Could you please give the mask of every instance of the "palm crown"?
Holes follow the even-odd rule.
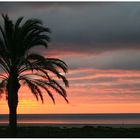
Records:
[[[64,87],[60,85],[59,80],[60,79],[61,79],[65,86],[68,87],[68,82],[65,76],[61,74],[61,72],[66,73],[67,71],[67,67],[66,63],[59,59],[55,58],[46,58],[40,54],[35,53],[31,53],[30,49],[35,47],[38,46],[43,46],[47,49],[47,45],[50,40],[49,36],[48,36],[50,32],[49,28],[47,28],[43,26],[41,21],[36,19],[30,19],[23,22],[23,17],[19,18],[15,23],[12,22],[7,15],[2,14],[2,15],[4,22],[4,26],[0,26],[0,33],[1,31],[0,40],[0,63],[1,69],[5,72],[1,74],[0,75],[1,81],[0,85],[0,89],[1,93],[7,90],[7,86],[8,80],[10,80],[11,75],[16,75],[21,84],[25,84],[29,87],[31,91],[35,96],[38,101],[39,96],[43,103],[43,100],[42,89],[46,91],[51,98],[54,103],[55,103],[55,101],[52,92],[54,90],[59,94],[68,102],[67,98],[66,97],[66,92]]]

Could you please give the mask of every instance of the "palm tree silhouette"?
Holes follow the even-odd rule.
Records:
[[[60,85],[59,78],[64,83],[65,87],[68,87],[68,82],[65,76],[59,72],[67,73],[67,67],[66,63],[59,59],[55,58],[46,58],[40,54],[31,52],[30,49],[36,47],[43,46],[47,49],[47,45],[50,40],[49,35],[50,31],[49,28],[43,26],[42,22],[37,19],[29,19],[23,22],[23,17],[18,18],[14,24],[12,20],[10,20],[7,14],[2,14],[3,23],[0,27],[0,67],[4,72],[0,74],[1,81],[0,84],[0,92],[5,93],[8,101],[9,113],[9,119],[10,137],[16,137],[17,129],[17,117],[18,95],[18,91],[22,83],[27,85],[31,91],[35,96],[37,100],[40,98],[43,104],[43,98],[42,89],[46,91],[55,104],[55,100],[52,93],[54,90],[60,95],[68,102],[67,97],[66,91],[64,87]]]

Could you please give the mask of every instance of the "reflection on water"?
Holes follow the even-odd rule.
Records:
[[[26,115],[18,115],[18,123],[22,124],[26,123],[27,124],[140,124],[140,114],[37,114],[31,115],[33,114],[28,115],[24,114]],[[8,123],[8,115],[0,115],[0,122],[1,124],[5,124]]]

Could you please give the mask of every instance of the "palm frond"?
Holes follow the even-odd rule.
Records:
[[[6,84],[7,78],[3,79],[0,83],[0,98],[5,91],[6,93]]]
[[[45,80],[36,79],[34,82],[43,84],[45,86],[50,87],[58,93],[60,94],[58,95],[61,95],[66,101],[67,103],[68,101],[66,97],[67,95],[65,89],[56,82],[57,81],[52,80],[52,82],[48,82]]]
[[[8,74],[9,74],[10,70],[8,60],[7,61],[5,60],[1,57],[0,60],[0,65],[3,70]],[[7,65],[7,63],[8,63],[8,64]]]
[[[8,45],[7,38],[3,28],[1,27],[3,26],[0,26],[0,30],[2,37],[1,41],[3,38],[3,45],[6,51]]]
[[[40,98],[43,104],[44,100],[43,99],[42,93],[38,86],[36,86],[34,82],[30,80],[26,77],[20,77],[22,78],[20,79],[25,81],[25,84],[27,84],[31,91],[35,96],[38,101],[38,96],[40,96]]]
[[[24,17],[19,17],[16,22],[15,25],[15,31],[18,27],[19,29],[19,26],[21,23]]]
[[[49,80],[50,78],[48,74],[48,71],[52,72],[54,74],[60,79],[62,79],[64,84],[65,84],[66,87],[69,87],[69,83],[65,76],[64,76],[57,71],[58,70],[54,68],[56,67],[52,66],[49,65],[42,68],[41,68],[43,65],[41,67],[37,65],[34,63],[32,63],[33,68],[32,66],[32,68],[35,70],[40,71],[40,72],[45,74]],[[23,67],[25,68],[20,69],[19,73],[21,74],[22,73],[28,70],[31,70],[31,68]]]
[[[4,20],[4,30],[7,42],[7,48],[12,51],[14,51],[14,47],[10,47],[13,43],[13,30],[14,30],[12,21],[10,20],[7,14],[4,15],[3,13],[2,16]]]
[[[0,78],[3,80],[7,79],[8,77],[3,74],[0,74]]]
[[[35,80],[34,82],[39,86],[45,90],[48,94],[52,100],[55,105],[55,100],[52,93],[51,92],[46,85],[47,84],[43,84],[45,83],[41,80]]]
[[[49,36],[46,34],[51,32],[50,31],[49,28],[45,27],[43,27],[42,22],[40,20],[36,19],[30,19],[32,20],[27,20],[23,25],[21,28],[22,28],[23,45],[25,50],[29,50],[29,49],[34,47],[40,45],[44,46],[46,49],[47,45],[47,44],[50,40]]]
[[[4,26],[0,26],[0,66],[7,75],[6,76],[1,74],[0,73],[0,78],[4,81],[0,83],[0,92],[2,93],[5,85],[7,88],[6,84],[7,84],[5,79],[9,78],[12,74],[14,72],[18,79],[23,81],[23,83],[27,85],[37,100],[41,99],[42,103],[44,102],[43,98],[42,89],[43,91],[44,89],[55,104],[55,99],[54,99],[52,91],[55,91],[60,95],[68,102],[65,88],[58,83],[55,79],[60,80],[64,83],[65,87],[69,86],[68,80],[66,79],[65,75],[61,74],[61,72],[66,73],[67,73],[68,68],[67,64],[63,61],[59,59],[55,58],[46,58],[40,54],[34,53],[29,52],[30,49],[38,46],[42,46],[46,48],[47,48],[50,38],[49,36],[51,32],[49,28],[48,27],[44,27],[41,20],[35,19],[31,19],[24,21],[23,22],[23,17],[18,18],[15,23],[9,18],[7,14],[2,14],[2,15]],[[27,70],[29,73],[28,75],[26,72]],[[6,92],[7,97],[8,96],[8,92]],[[35,78],[37,75],[37,79]]]
[[[37,61],[33,62],[35,63],[33,64],[41,67],[45,69],[49,69],[47,68],[54,69],[60,69],[64,70],[62,71],[66,73],[68,69],[68,68],[65,62],[59,59],[53,58],[43,58],[43,57],[39,59],[38,58],[34,59]]]

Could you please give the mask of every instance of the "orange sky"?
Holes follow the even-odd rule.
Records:
[[[138,87],[135,87],[135,84],[139,83],[140,79],[137,78],[140,77],[140,71],[132,70],[106,70],[92,69],[86,68],[88,69],[84,69],[70,70],[67,76],[70,83],[70,88],[67,89],[68,97],[70,103],[68,105],[63,99],[63,98],[54,93],[56,101],[56,104],[54,105],[51,100],[47,95],[48,94],[43,93],[45,101],[43,105],[40,100],[38,103],[35,98],[32,94],[28,89],[27,87],[22,87],[19,92],[19,100],[18,113],[26,113],[30,114],[35,113],[139,113],[140,111],[140,104],[139,102],[140,98],[139,91]],[[3,97],[0,102],[1,109],[0,113],[3,114],[7,114],[8,112],[7,102],[5,101],[4,96]]]
[[[62,59],[68,64],[69,70],[67,77],[70,83],[70,87],[67,89],[69,104],[64,101],[63,98],[55,94],[56,104],[54,105],[49,97],[44,92],[45,103],[37,102],[35,98],[26,87],[22,87],[19,92],[19,100],[18,113],[140,113],[140,26],[139,12],[140,10],[140,3],[106,3],[102,2],[90,3],[60,3],[34,2],[30,3],[22,2],[1,2],[0,5],[1,12],[8,13],[11,19],[15,20],[19,17],[24,16],[25,20],[29,18],[37,18],[41,20],[45,26],[49,27],[52,32],[50,36],[52,41],[48,45],[48,49],[47,51],[42,48],[37,48],[37,52],[46,55],[46,57],[53,57]],[[4,96],[0,101],[0,114],[8,114],[8,110],[7,103]]]

